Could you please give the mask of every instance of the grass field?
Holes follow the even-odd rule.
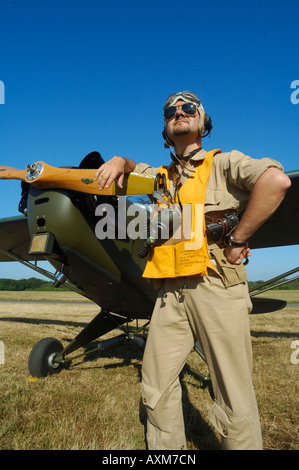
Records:
[[[58,339],[65,345],[98,313],[98,307],[76,294],[64,292],[49,293],[45,292],[0,292],[0,339],[5,348],[4,364],[0,364],[0,450],[70,450],[74,449],[139,450],[145,449],[144,430],[145,413],[140,402],[140,378],[143,353],[133,343],[89,359],[81,358],[74,360],[68,370],[62,370],[59,374],[34,382],[30,381],[27,363],[31,349],[36,342],[45,337],[52,336]],[[260,413],[265,449],[298,450],[298,394],[299,352],[292,348],[295,340],[299,340],[298,327],[299,307],[289,306],[278,312],[250,316],[254,359],[254,381]],[[219,437],[207,419],[208,410],[213,403],[208,388],[203,388],[187,367],[182,375],[183,398],[188,445],[189,449],[202,449],[215,450],[220,448]],[[284,299],[295,303],[299,303],[299,291],[272,291],[269,296]],[[188,358],[189,367],[207,373],[205,365],[193,351]]]

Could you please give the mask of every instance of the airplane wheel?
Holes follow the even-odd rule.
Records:
[[[30,373],[32,377],[42,378],[57,372],[61,369],[61,364],[55,364],[54,359],[57,354],[62,351],[63,347],[60,341],[54,338],[49,337],[43,339],[35,344],[29,356],[28,363],[28,368]]]

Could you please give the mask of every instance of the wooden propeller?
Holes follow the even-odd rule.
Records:
[[[115,182],[108,188],[99,189],[94,178],[96,170],[53,167],[42,161],[38,161],[27,166],[25,170],[4,166],[0,166],[0,179],[14,179],[26,181],[39,189],[47,189],[51,188],[66,189],[87,193],[101,195],[128,195],[151,194],[154,188],[155,177],[142,175],[132,172],[125,176],[123,184],[123,189],[119,188]]]

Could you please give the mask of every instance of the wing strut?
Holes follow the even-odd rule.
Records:
[[[56,283],[57,279],[56,274],[52,274],[52,273],[40,267],[35,264],[20,257],[8,251],[0,249],[0,253],[1,253],[22,264],[52,280]],[[68,282],[63,283],[68,289],[77,293],[85,297],[87,297],[85,293],[76,287],[72,284]]]
[[[293,278],[287,279],[282,282],[277,284],[271,285],[272,284],[299,271],[299,267],[294,268],[294,269],[280,275],[267,281],[261,283],[257,286],[250,289],[249,288],[250,296],[252,297],[257,295],[261,293],[272,289],[286,284],[295,280],[299,278],[299,276],[294,276]],[[267,286],[271,286],[269,287],[263,290],[263,288]]]

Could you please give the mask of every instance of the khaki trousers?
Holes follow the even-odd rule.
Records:
[[[186,443],[179,375],[197,339],[204,352],[209,369],[215,397],[215,401],[209,413],[209,419],[221,435],[221,444],[223,449],[248,450],[262,449],[261,430],[255,394],[252,383],[252,350],[248,315],[252,307],[246,282],[225,289],[221,277],[209,270],[209,276],[202,278],[185,278],[165,279],[160,289],[150,325],[143,361],[142,374],[142,398],[147,410],[147,443],[149,449],[161,450],[186,449]]]

